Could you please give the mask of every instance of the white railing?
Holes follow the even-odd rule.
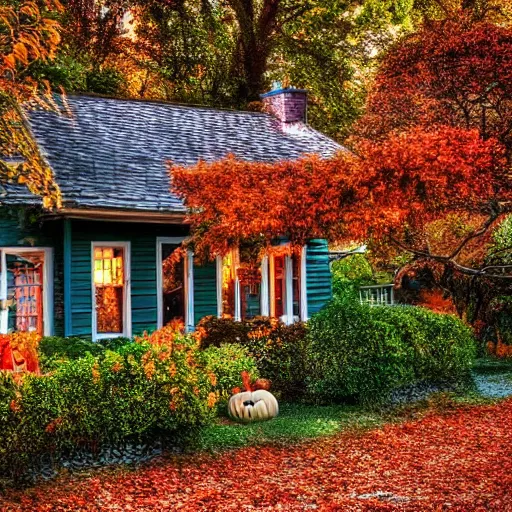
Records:
[[[359,296],[361,304],[380,305],[394,305],[394,287],[393,282],[389,284],[383,284],[367,286],[361,286],[359,289]]]

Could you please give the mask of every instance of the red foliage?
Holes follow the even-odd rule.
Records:
[[[246,371],[245,370],[241,372],[241,375],[244,388],[245,391],[252,391],[251,379],[250,374]]]
[[[300,512],[307,510],[351,512],[360,511],[486,511],[503,512],[512,510],[512,399],[500,404],[456,409],[440,414],[431,414],[418,421],[389,426],[364,434],[345,434],[301,445],[281,447],[250,447],[219,455],[185,455],[163,458],[135,471],[101,471],[93,475],[70,475],[23,492],[12,491],[0,498],[0,509],[16,511],[177,510],[194,512],[199,511],[279,510]]]
[[[196,237],[195,251],[204,256],[222,253],[244,241],[251,240],[267,248],[277,237],[286,236],[297,247],[314,238],[326,238],[332,241],[342,241],[396,238],[401,240],[412,233],[422,233],[430,222],[452,213],[488,213],[490,201],[511,199],[511,184],[507,177],[501,146],[493,139],[483,141],[476,130],[440,126],[434,131],[415,128],[377,143],[365,141],[359,143],[357,156],[346,152],[330,160],[311,157],[292,162],[269,164],[239,162],[231,158],[210,164],[202,163],[193,168],[172,168],[173,187],[191,210],[190,220]]]
[[[436,260],[472,274],[467,261],[461,261],[459,245],[472,243],[471,255],[484,255],[486,242],[480,231],[488,234],[493,225],[511,211],[512,181],[506,157],[512,157],[512,28],[470,19],[464,12],[443,21],[433,21],[398,43],[385,58],[369,100],[366,112],[358,127],[358,139],[354,138],[354,153],[345,152],[334,159],[305,158],[297,162],[282,162],[275,164],[252,164],[229,159],[211,164],[202,163],[191,169],[172,168],[174,190],[182,197],[192,213],[190,218],[195,236],[196,252],[203,256],[221,254],[245,241],[255,243],[268,250],[272,240],[286,235],[295,246],[302,246],[308,239],[323,238],[336,242],[367,241],[380,249],[391,244],[421,257],[436,255]],[[450,234],[451,245],[446,251],[434,252],[428,240],[428,225],[447,219],[470,219],[472,231],[456,239]],[[469,265],[478,268],[482,259]]]
[[[452,300],[448,297],[445,297],[442,291],[434,289],[435,290],[423,290],[420,295],[420,300],[418,305],[428,308],[435,312],[440,313],[447,313],[456,314],[457,312]]]
[[[430,21],[420,30],[408,36],[388,53],[379,72],[367,106],[366,113],[359,126],[360,135],[372,139],[380,139],[393,130],[403,131],[413,126],[422,126],[426,128],[440,124],[447,124],[467,129],[476,128],[485,137],[495,137],[510,150],[512,146],[511,132],[512,110],[512,29],[483,21],[476,21],[464,12],[442,21]]]
[[[263,378],[259,378],[254,381],[252,385],[252,389],[255,390],[264,390],[269,391],[271,387],[271,381],[268,379]]]

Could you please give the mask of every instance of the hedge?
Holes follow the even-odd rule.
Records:
[[[476,344],[471,330],[454,316],[437,314],[422,308],[408,306],[400,307],[362,305],[356,298],[346,293],[339,298],[335,299],[310,321],[309,334],[308,359],[310,363],[307,390],[313,398],[324,402],[341,401],[371,403],[385,401],[394,389],[424,381],[435,382],[460,381],[467,377],[476,353]]]
[[[44,375],[27,374],[20,377],[4,372],[0,373],[0,473],[15,476],[26,471],[32,458],[45,454],[58,456],[86,446],[92,449],[97,446],[129,441],[142,442],[162,437],[176,446],[186,442],[214,417],[217,398],[214,379],[201,365],[197,342],[194,338],[169,333],[167,341],[161,334],[158,345],[150,336],[120,347],[117,352],[106,350],[102,356],[86,355],[78,359],[63,361],[51,373]]]

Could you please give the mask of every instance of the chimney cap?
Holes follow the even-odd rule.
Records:
[[[304,89],[300,89],[292,87],[284,87],[286,88],[282,88],[274,89],[266,93],[260,95],[260,98],[264,99],[273,96],[280,94],[287,93],[297,93],[306,94],[309,92],[308,91]]]

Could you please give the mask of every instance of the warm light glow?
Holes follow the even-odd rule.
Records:
[[[106,285],[123,286],[123,258],[122,249],[106,248],[97,248],[94,252],[95,257],[94,268],[94,281],[96,286],[104,286]]]

